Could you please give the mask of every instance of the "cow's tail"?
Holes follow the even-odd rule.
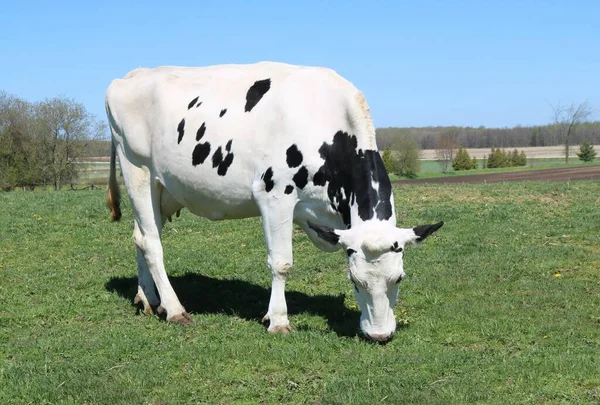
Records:
[[[107,195],[107,204],[110,210],[112,221],[119,221],[121,217],[120,200],[120,191],[117,179],[116,166],[116,147],[113,138],[111,141],[110,167],[110,171]]]

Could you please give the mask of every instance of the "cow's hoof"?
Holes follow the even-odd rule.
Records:
[[[150,315],[154,314],[154,312],[151,306],[142,299],[139,295],[140,294],[136,294],[133,301],[134,305],[137,305],[141,303],[143,306],[143,311],[142,311],[144,315]]]
[[[288,334],[292,332],[292,329],[290,325],[275,325],[277,326],[272,326],[268,328],[268,332],[270,333],[277,334]]]
[[[185,312],[182,313],[167,319],[168,322],[183,325],[190,325],[193,323],[193,319],[189,313]]]

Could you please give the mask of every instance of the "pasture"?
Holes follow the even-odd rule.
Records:
[[[445,220],[445,226],[421,246],[405,249],[405,271],[396,312],[400,325],[394,339],[386,345],[368,343],[357,335],[359,314],[346,273],[345,253],[320,253],[302,232],[294,233],[295,266],[286,289],[293,335],[269,335],[260,321],[268,305],[270,275],[266,267],[266,251],[259,219],[213,222],[192,216],[187,210],[164,229],[165,264],[175,289],[196,322],[190,327],[171,325],[153,316],[140,315],[132,303],[136,288],[135,249],[131,238],[132,214],[126,198],[121,223],[110,223],[103,190],[0,193],[0,404],[169,404],[192,403],[223,404],[283,404],[474,403],[598,403],[600,396],[600,184],[592,182],[549,183],[543,182],[469,185],[394,185],[397,213],[402,227]]]

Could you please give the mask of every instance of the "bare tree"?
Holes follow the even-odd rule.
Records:
[[[568,163],[569,157],[571,139],[577,128],[581,123],[585,122],[592,113],[591,107],[587,101],[584,102],[577,105],[572,103],[570,106],[563,106],[559,105],[555,107],[551,106],[553,110],[553,120],[557,131],[558,138],[564,141],[565,162]]]
[[[83,155],[88,140],[98,138],[104,130],[102,125],[98,124],[92,115],[88,113],[84,105],[73,100],[62,97],[42,101],[36,105],[37,127],[37,137],[40,142],[40,151],[49,176],[48,181],[51,181],[55,189],[59,190],[62,184],[72,183],[77,177],[79,170],[77,160]]]
[[[458,138],[460,133],[458,128],[451,128],[451,129],[439,135],[436,144],[436,151],[435,153],[437,161],[441,168],[442,172],[446,173],[451,165],[455,155],[458,145]]]

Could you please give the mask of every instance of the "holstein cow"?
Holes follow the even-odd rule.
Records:
[[[197,215],[216,220],[261,216],[268,253],[268,265],[273,275],[269,306],[263,321],[270,321],[268,332],[289,333],[290,328],[284,291],[286,280],[293,264],[292,249],[293,223],[298,224],[317,247],[325,251],[346,250],[349,262],[349,273],[361,310],[360,327],[366,337],[378,341],[390,340],[396,326],[393,310],[397,298],[399,281],[404,277],[403,248],[409,242],[419,242],[441,227],[443,222],[406,229],[397,228],[391,184],[376,145],[375,130],[365,98],[353,85],[330,69],[264,62],[248,65],[225,65],[206,67],[160,67],[153,69],[140,68],[111,83],[106,92],[106,107],[112,133],[110,179],[107,199],[114,221],[121,217],[114,160],[118,156],[135,219],[133,236],[137,247],[138,291],[135,301],[143,303],[145,313],[151,313],[154,306],[166,311],[168,321],[185,324],[192,321],[170,284],[164,267],[161,233],[164,223],[183,207]]]

